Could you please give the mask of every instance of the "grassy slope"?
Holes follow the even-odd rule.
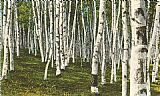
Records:
[[[27,52],[26,50],[21,52],[21,57],[19,58],[15,58],[15,71],[9,73],[9,75],[8,80],[6,80],[2,81],[2,92],[3,96],[90,96],[94,95],[90,93],[91,76],[90,73],[91,72],[89,63],[87,64],[82,68],[79,63],[74,64],[70,64],[70,66],[65,70],[61,76],[57,77],[55,75],[55,68],[53,68],[49,67],[48,76],[48,80],[44,81],[43,79],[44,73],[45,63],[41,63],[40,59],[40,55],[36,57],[32,55],[28,55],[28,50]],[[109,83],[110,79],[110,69],[108,65],[107,70],[107,84],[108,85],[104,86],[99,85],[100,96],[121,96],[121,78],[120,76],[121,72],[118,72],[118,76],[117,78],[118,82],[111,84]],[[160,86],[157,85],[159,84],[154,84],[154,94],[151,96],[156,96],[160,90]]]

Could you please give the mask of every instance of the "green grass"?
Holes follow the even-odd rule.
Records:
[[[55,74],[55,65],[54,68],[49,67],[48,76],[48,80],[43,81],[44,71],[46,63],[41,63],[41,60],[39,55],[35,57],[34,55],[28,55],[28,51],[27,50],[23,50],[22,52],[21,50],[21,55],[19,58],[15,57],[15,71],[9,72],[8,79],[9,80],[3,80],[2,83],[2,95],[5,96],[94,96],[94,95],[90,93],[91,77],[90,72],[91,74],[91,71],[90,64],[84,64],[83,68],[82,66],[81,68],[80,63],[70,64],[62,74],[61,76],[56,77]],[[112,84],[110,84],[110,66],[107,66],[107,73],[106,71],[107,79],[107,85],[103,86],[99,84],[99,88],[100,96],[121,96],[121,71],[117,71],[117,82]],[[158,84],[152,84],[152,92],[154,95],[151,96],[157,96],[160,92],[160,84],[156,83]],[[100,81],[100,76],[99,78],[99,83]]]

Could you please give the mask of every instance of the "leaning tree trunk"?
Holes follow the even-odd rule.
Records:
[[[132,26],[132,30],[134,41],[135,46],[132,46],[131,56],[130,67],[130,96],[147,96],[146,83],[144,79],[144,70],[143,70],[146,65],[146,60],[147,50],[147,45],[146,28],[146,18],[145,1],[143,0],[131,0],[131,13],[132,17],[131,18]]]
[[[48,22],[47,22],[47,2],[48,2],[48,0],[46,0],[44,1],[44,29],[45,29],[45,36],[47,37],[45,38],[46,40],[45,41],[46,41],[46,54],[45,54],[45,62],[47,61],[48,58],[48,55],[49,55],[49,38],[48,37],[49,35],[48,35],[48,27],[47,27],[47,24]],[[53,30],[50,28],[50,31]],[[52,13],[52,10],[51,10]],[[53,23],[51,22],[52,20],[50,22]],[[51,3],[52,4],[52,3]],[[52,8],[52,7],[51,7]],[[50,12],[50,11],[49,11]],[[52,15],[51,16],[52,16]],[[52,18],[52,17],[51,17]]]
[[[9,23],[11,18],[11,2],[8,2],[8,9],[7,7],[8,12],[7,10],[7,15],[6,20],[7,18],[6,23],[4,29],[4,37],[5,35],[4,40],[4,59],[3,64],[2,75],[2,79],[7,79],[7,75],[9,63],[9,59],[8,61],[9,57],[8,59],[9,53],[8,54],[9,50],[8,46],[9,48],[8,43],[9,42],[8,39],[9,32],[8,34],[9,29],[8,31],[9,27]],[[6,3],[7,3],[7,2],[3,2]],[[4,11],[6,11],[5,9]]]
[[[40,8],[40,4],[39,0],[36,0],[37,16],[38,20],[38,26],[36,27],[38,27],[36,31],[37,31],[38,38],[40,51],[41,57],[41,61],[44,62],[44,55],[43,44],[42,31],[41,27],[42,27],[41,23],[41,19],[40,12],[41,11]]]
[[[96,93],[98,93],[98,58],[99,54],[98,53],[101,43],[102,39],[102,35],[105,29],[104,30],[105,26],[105,14],[106,16],[105,11],[106,5],[105,4],[105,0],[100,0],[100,4],[99,15],[99,21],[98,32],[94,48],[92,62],[92,72],[91,73],[93,77],[93,80],[91,88],[91,92]]]
[[[47,73],[49,65],[52,60],[53,54],[53,32],[52,27],[53,29],[52,20],[52,6],[53,2],[51,1],[49,1],[49,8],[50,22],[50,34],[49,35],[50,39],[50,43],[49,56],[47,60],[47,63],[45,69],[44,80],[48,79],[47,78]]]

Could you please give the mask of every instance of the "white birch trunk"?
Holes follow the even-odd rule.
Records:
[[[100,4],[99,15],[99,21],[98,32],[94,48],[92,60],[92,72],[91,73],[93,77],[93,82],[91,88],[91,92],[98,93],[98,56],[99,54],[98,53],[100,46],[102,38],[102,35],[104,31],[105,25],[105,14],[106,16],[105,12],[105,8],[106,8],[105,4],[105,0],[100,0]]]
[[[3,7],[3,22],[2,26],[3,34],[2,33],[3,37],[4,40],[4,34],[6,33],[4,33],[6,22],[7,11],[6,10],[7,3],[6,2],[8,1],[4,0]]]
[[[8,30],[9,32],[8,28],[9,30],[9,24],[11,17],[10,18],[11,14],[11,2],[9,2],[8,5],[7,11],[8,9],[7,13],[7,17],[5,18],[7,18],[5,27],[4,28],[4,58],[3,65],[2,74],[2,78],[0,79],[7,79],[8,68],[9,64],[9,59],[8,61],[9,57],[8,59],[9,55],[9,46],[8,42],[9,44],[8,37],[9,39],[8,35],[9,36]],[[5,3],[7,3],[6,1]]]
[[[114,80],[116,83],[116,40],[117,36],[116,27],[116,13],[117,15],[116,8],[116,1],[114,0],[112,2],[112,28],[113,40],[112,53],[112,65],[111,74],[111,78],[110,83],[113,83]]]
[[[37,16],[38,20],[38,26],[37,30],[36,30],[38,34],[37,33],[38,37],[39,43],[41,58],[41,61],[44,62],[44,57],[43,44],[42,39],[43,41],[42,35],[42,31],[41,26],[42,28],[41,22],[40,9],[40,4],[39,0],[36,0]]]
[[[75,46],[74,44],[75,42],[75,29],[76,25],[77,11],[78,1],[76,0],[76,6],[75,10],[73,23],[72,30],[72,36],[71,41],[68,52],[68,61],[70,57],[70,53],[72,49],[72,61],[74,64],[75,60],[75,55],[74,57],[75,53],[74,55],[75,48],[74,50]]]
[[[47,73],[50,62],[54,60],[52,60],[53,54],[53,37],[52,39],[53,35],[53,32],[52,27],[53,29],[52,20],[53,20],[52,17],[52,11],[51,13],[52,9],[52,1],[49,1],[49,8],[51,9],[49,9],[50,23],[50,33],[49,38],[50,36],[50,46],[51,44],[49,51],[49,55],[45,69],[44,80],[48,79],[47,78]]]
[[[155,60],[154,60],[155,62],[154,62],[153,69],[152,69],[152,82],[157,82],[157,79],[158,79],[158,65],[159,65],[159,57],[158,57],[158,54],[159,54],[158,44],[159,44],[159,33],[160,32],[158,27],[158,30],[157,30],[158,31],[156,36],[156,50],[155,50]],[[159,27],[159,26],[158,26]]]
[[[33,12],[34,26],[34,47],[35,51],[34,49],[35,53],[35,56],[37,56],[37,34],[38,34],[36,30],[37,30],[37,22],[36,13],[35,6],[35,2],[36,1],[32,0],[32,8]]]
[[[45,61],[46,62],[48,58],[49,52],[49,41],[48,34],[47,21],[47,4],[48,0],[45,0],[44,3],[44,26],[46,39],[46,48]],[[49,8],[49,11],[51,9],[53,7]],[[52,13],[51,16],[50,18],[52,18]],[[48,12],[51,12],[53,10],[50,11]],[[49,21],[52,22],[52,20]],[[51,29],[50,30],[51,32]]]
[[[69,37],[70,33],[69,35],[70,31],[70,20],[71,10],[71,6],[72,2],[73,1],[69,0],[69,11],[68,16],[67,29],[68,29],[67,32],[68,30],[67,34],[68,32],[67,37],[67,43],[66,47],[67,45],[67,50],[66,55],[67,53],[66,60],[67,58],[65,65],[66,66],[68,66],[69,60],[69,40],[70,38]]]
[[[84,20],[83,6],[83,1],[81,0],[81,9],[82,19],[82,23],[84,36],[83,39],[84,37],[83,44],[83,48],[82,46],[83,50],[83,59],[85,62],[86,56],[86,51],[87,53],[86,48],[86,31],[87,33]]]
[[[2,62],[1,63],[2,58],[1,55],[2,49],[3,45],[2,47],[3,37],[3,32],[2,34],[3,30],[3,25],[4,24],[0,23],[0,66]],[[3,22],[2,17],[3,16],[2,11],[2,2],[0,2],[0,22]],[[1,65],[0,67],[0,78],[1,76]],[[1,85],[1,81],[0,83]]]
[[[56,65],[56,74],[57,76],[61,74],[60,65],[60,57],[59,59],[60,55],[59,51],[60,49],[59,50],[60,47],[60,42],[59,38],[60,40],[59,36],[60,38],[59,33],[59,13],[60,15],[59,10],[59,0],[56,0],[56,18],[55,23],[56,21],[55,29],[56,27],[56,63],[55,61]]]
[[[135,44],[132,48],[131,54],[130,69],[130,96],[147,96],[147,85],[144,79],[144,73],[143,68],[146,62],[147,49],[147,45],[146,28],[146,15],[145,4],[144,0],[131,0],[131,12],[132,18],[131,16],[132,27],[132,31]]]
[[[122,19],[123,29],[124,43],[123,55],[122,66],[122,96],[127,96],[128,95],[127,92],[127,87],[128,89],[127,84],[127,76],[128,78],[127,73],[127,68],[128,60],[129,56],[128,58],[128,53],[129,47],[128,49],[129,45],[129,39],[128,34],[128,30],[127,26],[128,28],[127,24],[128,26],[127,21],[127,1],[123,0],[122,3]]]
[[[65,59],[64,54],[64,48],[63,35],[63,9],[64,11],[63,6],[63,2],[64,1],[60,0],[60,13],[59,22],[59,26],[60,40],[60,57],[61,61],[60,59],[61,63],[60,61],[61,65],[61,69],[64,70],[65,70],[65,63],[64,59],[65,61],[64,57]]]
[[[148,84],[147,89],[147,96],[151,96],[150,83],[149,67],[151,59],[151,54],[152,50],[151,52],[154,43],[155,41],[156,36],[157,32],[157,28],[159,24],[159,19],[160,13],[159,15],[160,9],[160,2],[159,0],[156,6],[156,13],[155,17],[154,26],[153,30],[152,37],[149,43],[148,50],[147,59],[148,57],[147,62],[147,86]]]
[[[15,4],[15,20],[16,32],[16,36],[17,34],[16,38],[17,36],[16,41],[16,49],[17,55],[19,58],[20,54],[20,34],[18,22],[18,17],[17,8],[17,4]]]
[[[94,25],[93,29],[94,39],[94,45],[95,43],[96,37],[96,33],[97,21],[97,14],[96,9],[97,11],[96,6],[96,0],[93,0],[94,4],[94,23],[93,27]]]
[[[3,25],[4,24],[0,23],[0,65],[3,65],[2,64],[2,53],[1,55],[2,51],[2,49],[3,45],[2,47],[3,37],[3,27],[2,29]],[[2,2],[0,2],[0,22],[3,22],[2,17]],[[1,80],[0,83],[0,96],[2,96],[2,89],[1,84],[2,86]],[[0,66],[0,79],[2,76],[2,67]]]
[[[65,7],[67,6],[67,1],[63,1],[63,38],[62,38],[64,42],[64,46],[63,44],[64,48],[64,66],[68,65],[67,64],[67,50],[68,49],[67,42],[67,12],[66,14],[67,10]]]
[[[101,55],[102,53],[102,61],[101,74],[101,83],[102,85],[106,84],[106,50],[105,39],[105,35],[106,29],[103,33],[102,46],[103,49]]]
[[[14,70],[14,56],[13,43],[13,38],[12,25],[12,20],[10,20],[9,24],[9,31],[8,29],[9,33],[9,38],[8,39],[9,45],[9,49],[10,61],[9,59],[10,63],[9,65],[11,66],[9,66],[10,70]],[[12,9],[11,11],[11,15],[10,19],[11,19],[12,15]]]

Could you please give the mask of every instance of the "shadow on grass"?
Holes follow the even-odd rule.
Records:
[[[24,50],[20,52],[21,56],[22,57],[17,58],[16,56],[15,59],[15,71],[11,72],[9,72],[8,80],[3,80],[2,83],[2,95],[5,96],[94,96],[94,95],[90,93],[91,77],[90,73],[91,71],[90,65],[89,63],[83,64],[83,67],[81,67],[81,64],[77,62],[76,64],[71,63],[62,74],[61,76],[57,77],[55,75],[55,65],[54,68],[49,67],[48,74],[48,80],[43,81],[44,71],[46,63],[41,63],[40,55],[36,56],[32,55],[28,55],[28,50]],[[117,82],[110,84],[110,67],[108,64],[106,73],[107,81],[107,85],[103,86],[99,84],[99,89],[100,95],[98,96],[121,96],[121,68],[117,73]],[[99,73],[99,83],[100,81],[100,71]]]

